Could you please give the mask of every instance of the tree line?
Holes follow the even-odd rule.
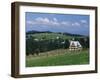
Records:
[[[40,40],[35,38],[31,36],[32,37],[27,38],[26,41],[26,55],[30,55],[31,54],[32,55],[37,54],[38,56],[40,52],[44,52],[53,50],[58,49],[65,49],[69,48],[70,43],[69,39],[61,39],[63,38],[55,39],[44,40],[46,39],[42,40]],[[89,48],[89,37],[85,37],[87,38],[75,38],[75,40],[79,41],[83,48]]]

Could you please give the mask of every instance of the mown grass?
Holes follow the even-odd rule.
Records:
[[[26,59],[26,67],[30,67],[41,66],[51,66],[66,65],[73,65],[88,64],[89,62],[89,54],[88,50],[76,51],[69,51],[65,49],[61,50],[63,49],[59,50],[55,50],[50,52],[49,50],[49,52],[41,53],[39,53],[43,55],[35,56],[30,55],[32,56],[27,56]]]

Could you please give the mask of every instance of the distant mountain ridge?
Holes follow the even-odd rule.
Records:
[[[70,33],[66,32],[61,33],[63,32],[57,32],[45,31],[41,31],[31,30],[33,31],[28,31],[27,30],[26,35],[30,34],[43,33],[55,33],[67,35],[72,36],[81,36],[79,37],[84,36],[87,37],[85,35],[75,34]]]

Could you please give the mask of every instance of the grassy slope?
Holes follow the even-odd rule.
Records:
[[[50,39],[54,39],[58,36],[63,39],[71,39],[75,37],[76,36],[71,36],[67,35],[67,36],[62,34],[54,33],[39,33],[31,35],[36,38],[40,39],[44,37],[48,40]]]
[[[49,52],[50,55],[48,56],[47,57],[47,53],[48,52],[42,53],[46,55],[44,55],[36,56],[35,58],[34,56],[28,57],[30,56],[26,57],[26,65],[27,67],[40,66],[51,66],[64,65],[68,65],[83,64],[88,64],[89,62],[89,55],[88,50],[80,51],[79,53],[78,51],[74,52],[76,51],[72,52],[74,51],[71,52],[67,50],[59,50],[57,51],[56,50]],[[50,54],[54,54],[52,55]],[[59,53],[56,53],[57,52]],[[62,52],[64,53],[61,53]]]

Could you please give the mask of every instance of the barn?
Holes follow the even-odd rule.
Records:
[[[70,41],[69,50],[71,51],[75,50],[74,51],[80,50],[78,51],[82,50],[82,46],[79,41]]]

